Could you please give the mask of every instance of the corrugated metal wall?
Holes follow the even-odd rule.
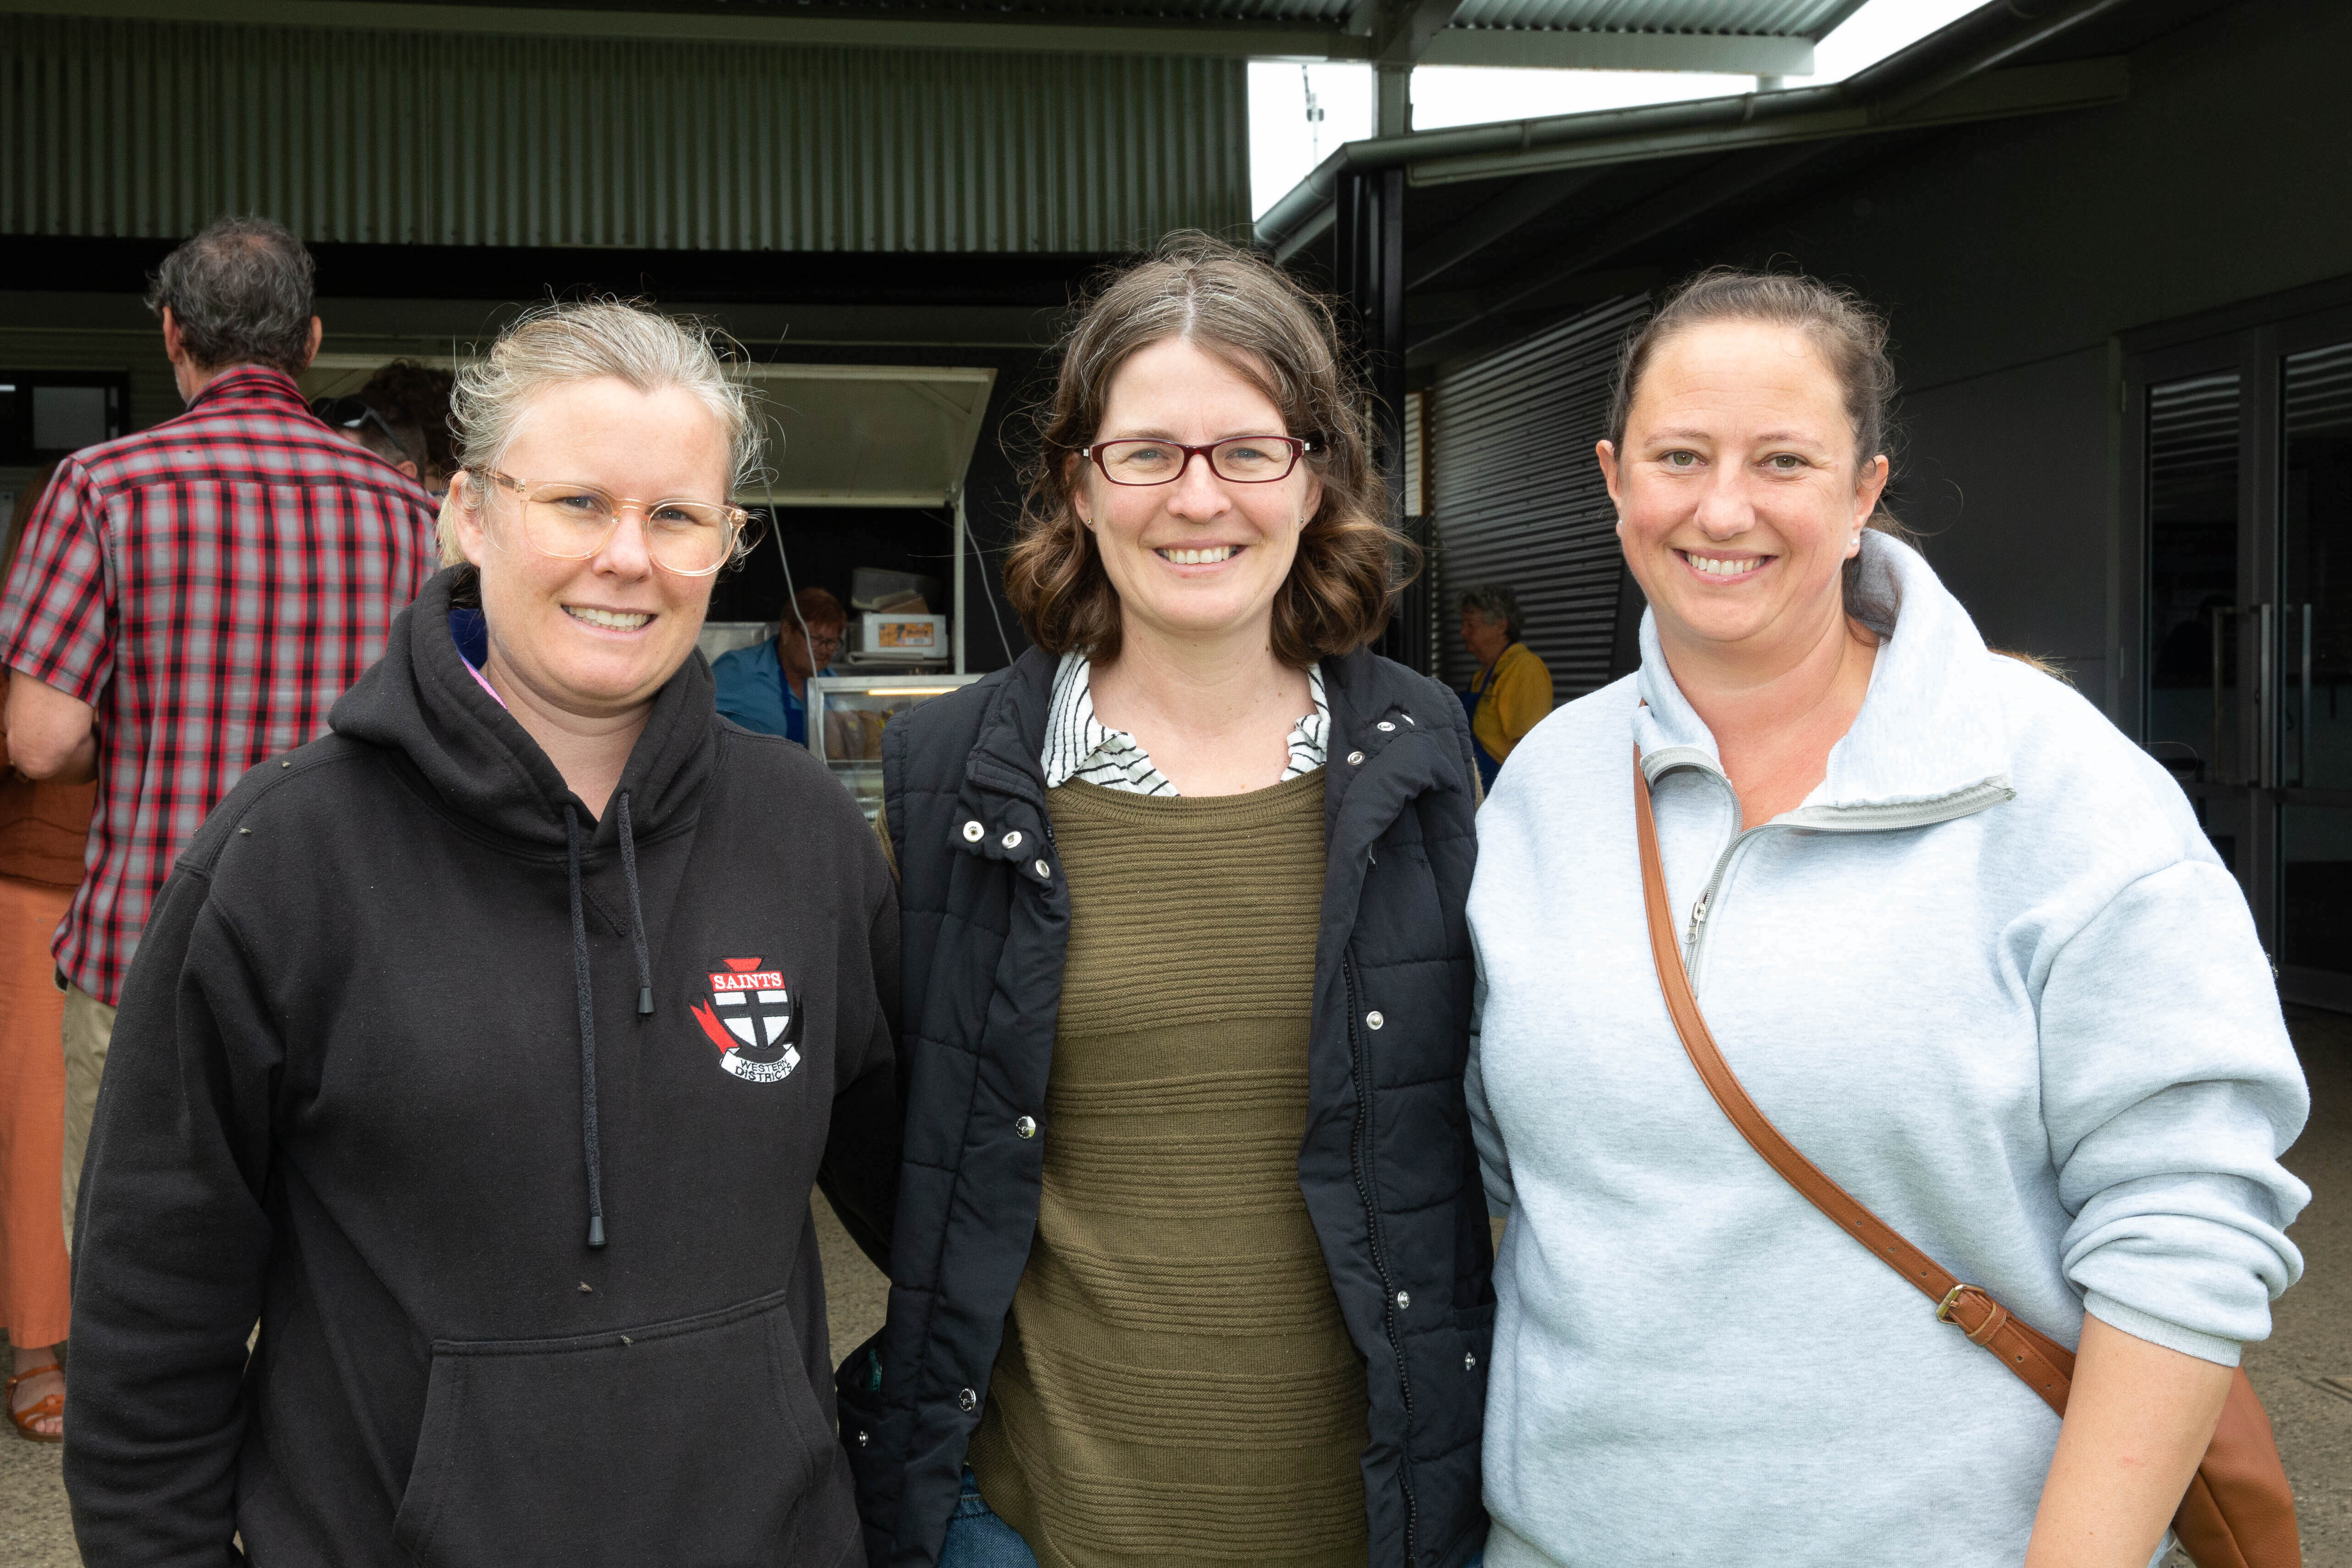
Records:
[[[182,237],[223,212],[266,212],[310,240],[520,246],[600,245],[662,248],[949,252],[1118,250],[1184,226],[1242,236],[1249,221],[1245,62],[1234,60],[797,48],[612,40],[489,37],[0,16],[0,233],[154,237]]]
[[[1497,582],[1514,589],[1525,617],[1527,644],[1550,668],[1556,701],[1565,702],[1609,682],[1622,568],[1612,508],[1592,449],[1603,434],[1618,352],[1625,335],[1650,313],[1646,295],[1614,301],[1503,350],[1441,368],[1434,393],[1431,463],[1442,558],[1443,679],[1456,689],[1465,688],[1477,669],[1460,636],[1454,597],[1474,585]]]

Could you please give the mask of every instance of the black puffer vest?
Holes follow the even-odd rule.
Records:
[[[1475,854],[1471,742],[1460,701],[1436,683],[1360,652],[1322,664],[1328,706],[1328,853],[1310,1039],[1311,1097],[1298,1175],[1350,1336],[1367,1362],[1370,1437],[1362,1459],[1372,1568],[1456,1568],[1484,1546],[1479,1449],[1494,1307],[1488,1226],[1463,1091],[1473,970],[1465,910]],[[1033,649],[1013,668],[894,721],[884,736],[887,817],[900,871],[905,973],[900,1074],[909,1101],[887,1329],[842,1367],[842,1422],[875,1568],[927,1568],[937,1560],[1038,1213],[1044,1140],[1016,1134],[1022,1118],[1041,1115],[1053,1053],[1070,912],[1054,848],[1041,763],[1055,660]]]

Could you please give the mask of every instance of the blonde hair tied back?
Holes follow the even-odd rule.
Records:
[[[551,388],[611,376],[647,395],[677,387],[699,401],[726,432],[730,456],[730,498],[756,480],[761,472],[762,428],[740,369],[744,355],[734,341],[705,322],[667,316],[640,302],[604,299],[542,305],[518,318],[500,332],[487,354],[457,370],[449,416],[458,465],[465,468],[500,468],[531,401]],[[470,481],[462,487],[453,483],[439,514],[437,531],[443,566],[462,563],[457,516],[474,489]],[[748,532],[737,549],[748,548]]]

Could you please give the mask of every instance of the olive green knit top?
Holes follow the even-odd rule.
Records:
[[[1325,851],[1324,773],[1320,771],[1238,797],[1142,796],[1073,781],[1049,792],[1049,809],[1071,907],[1070,938],[1045,1119],[1043,1188],[1036,1231],[969,1457],[985,1501],[1026,1539],[1044,1568],[1129,1564],[1360,1568],[1368,1553],[1360,1458],[1369,1437],[1365,1371],[1346,1331],[1298,1184],[1297,1163],[1308,1101],[1308,1036]]]

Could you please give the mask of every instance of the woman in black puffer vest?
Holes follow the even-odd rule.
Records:
[[[1133,1563],[1464,1568],[1484,1547],[1478,1447],[1493,1313],[1488,1227],[1464,1097],[1472,973],[1464,910],[1475,859],[1475,771],[1461,708],[1440,685],[1363,649],[1391,617],[1399,543],[1328,310],[1266,263],[1193,236],[1108,281],[1066,342],[1007,587],[1035,646],[1011,668],[905,715],[885,732],[885,831],[901,875],[905,959],[901,1058],[909,1106],[887,1327],[842,1368],[843,1426],[876,1568]]]

